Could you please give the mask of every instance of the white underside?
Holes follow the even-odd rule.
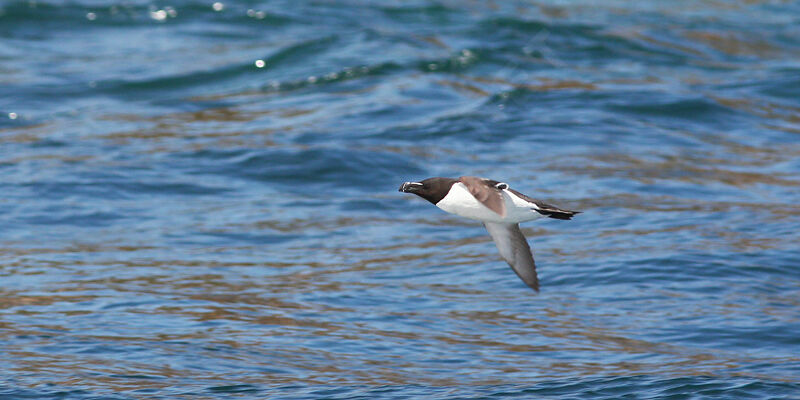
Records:
[[[437,207],[449,213],[484,222],[509,223],[518,223],[533,220],[543,216],[535,211],[536,205],[523,200],[507,190],[502,190],[506,213],[504,218],[478,201],[469,191],[463,183],[457,182],[451,188],[448,194],[436,204]]]

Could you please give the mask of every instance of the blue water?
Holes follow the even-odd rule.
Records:
[[[683,2],[242,1],[117,2],[40,0],[0,2],[0,399],[267,398],[800,398],[800,7],[797,3],[739,1]],[[402,181],[461,174],[492,177],[543,201],[584,212],[571,221],[542,220],[522,225],[536,255],[542,289],[538,295],[526,287],[499,257],[482,225],[444,213],[418,197],[396,192]]]

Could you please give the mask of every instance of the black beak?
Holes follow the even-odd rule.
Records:
[[[423,187],[423,184],[418,182],[405,182],[400,186],[399,190],[400,192],[411,193],[416,193],[417,190]]]

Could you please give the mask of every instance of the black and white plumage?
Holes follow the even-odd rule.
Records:
[[[436,177],[417,182],[404,182],[398,191],[415,194],[429,201],[446,212],[483,222],[503,258],[526,284],[538,292],[539,286],[535,263],[529,246],[519,227],[519,223],[545,217],[568,220],[580,212],[562,209],[532,198],[510,188],[508,184],[490,179],[468,176],[464,176],[457,179]]]

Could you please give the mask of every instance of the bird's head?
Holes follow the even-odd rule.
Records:
[[[446,196],[452,186],[457,180],[451,178],[436,177],[423,180],[419,182],[409,181],[402,184],[399,189],[400,192],[416,194],[434,204],[438,203],[442,199]]]

